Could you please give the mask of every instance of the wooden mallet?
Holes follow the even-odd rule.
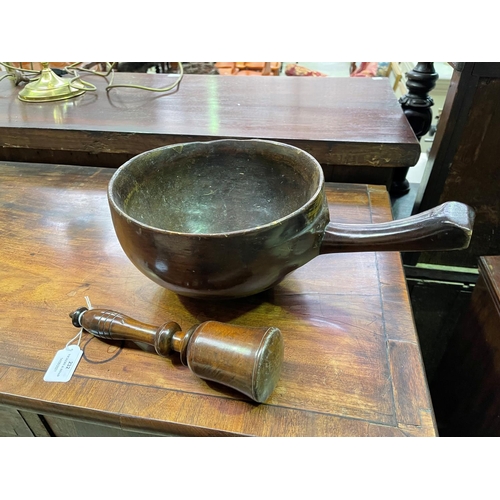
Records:
[[[282,365],[284,349],[282,334],[277,327],[245,327],[214,321],[207,321],[192,327],[185,333],[181,331],[181,327],[175,322],[168,322],[157,327],[136,320],[113,310],[81,307],[70,314],[74,325],[102,339],[117,340],[127,340],[146,343],[152,345],[160,356],[167,356],[173,351],[178,352],[182,363],[188,367],[198,377],[228,386],[244,394],[253,400],[260,403],[266,401],[274,389],[279,378]]]

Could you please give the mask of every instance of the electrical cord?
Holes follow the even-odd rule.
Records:
[[[0,62],[0,64],[7,68],[8,73],[0,78],[0,81],[9,77],[14,79],[15,86],[19,85],[22,82],[30,83],[36,81],[41,74],[41,70],[27,69],[21,67],[23,66],[16,67],[6,62]],[[82,80],[81,79],[73,65],[69,65],[65,69],[73,78],[68,82],[68,86],[74,89],[88,91],[96,91],[97,89],[95,86]],[[26,75],[34,73],[35,77],[31,78]],[[74,83],[79,80],[80,85]]]
[[[83,72],[106,78],[111,74],[111,78],[110,83],[105,87],[106,92],[116,88],[131,88],[160,93],[169,91],[179,86],[184,74],[182,62],[178,62],[179,68],[179,74],[177,79],[173,84],[163,88],[157,88],[131,84],[113,84],[116,62],[106,62],[106,71],[100,71],[93,70],[88,67],[81,67],[82,62],[75,62],[65,67],[65,71],[72,76],[68,83],[69,86],[77,90],[92,91],[98,90],[93,84],[83,81],[78,72]],[[16,87],[21,82],[30,82],[36,80],[41,71],[32,69],[30,70],[14,66],[9,63],[0,62],[0,65],[7,67],[8,73],[0,78],[0,81],[6,78],[14,78]],[[29,78],[28,74],[34,74],[36,78]]]
[[[31,80],[18,71],[13,71],[15,72],[9,73],[1,77],[0,80],[1,81],[6,78],[13,78],[15,86],[20,85],[18,84],[22,82],[29,83],[33,80]]]
[[[74,63],[69,65],[64,68],[68,74],[72,75],[73,77],[68,83],[69,86],[73,88],[78,90],[91,91],[95,91],[98,89],[94,85],[87,82],[83,81],[77,71],[77,70],[81,71],[85,68],[77,68],[74,66],[81,63]],[[77,80],[81,86],[76,84]],[[92,73],[97,73],[96,71]]]
[[[0,65],[4,65],[7,70],[7,74],[1,77],[0,76],[0,81],[6,78],[13,78],[15,87],[22,82],[29,83],[37,79],[35,78],[30,79],[25,73],[39,73],[38,71],[32,70],[26,70],[13,66],[8,63],[0,62]]]
[[[131,88],[140,89],[148,91],[159,92],[167,92],[178,86],[179,86],[184,74],[182,62],[178,62],[179,66],[179,75],[175,83],[167,87],[163,88],[156,88],[137,85],[129,84],[112,84],[114,77],[114,72],[112,73],[111,80],[110,84],[104,89],[108,92],[114,88]]]
[[[16,67],[6,62],[0,62],[0,65],[2,65],[12,72],[18,71],[24,73],[29,73],[38,75],[40,72],[40,70],[36,70],[32,69],[31,70],[22,68],[22,66],[18,67]]]
[[[106,62],[106,70],[103,72],[96,71],[85,67],[78,67],[81,62],[73,63],[65,68],[67,71],[76,77],[71,80],[70,85],[76,87],[73,82],[80,79],[76,70],[93,74],[98,76],[105,77],[109,76],[111,73],[111,80],[109,84],[105,89],[108,92],[113,89],[118,88],[131,88],[155,92],[167,92],[180,85],[184,72],[182,63],[179,61],[179,75],[176,81],[171,85],[164,88],[157,88],[131,84],[113,84],[114,77],[115,73],[114,68],[117,63],[115,62]],[[88,89],[82,88],[83,91]],[[95,86],[94,89],[90,89],[95,91]],[[82,83],[88,83],[82,81]]]
[[[90,73],[98,76],[107,77],[111,72],[117,63],[115,62],[106,62],[106,71],[102,72],[96,71],[89,68],[97,63],[90,63],[90,67],[89,66],[77,67],[83,62],[77,62],[69,65],[64,68],[69,72],[74,71],[78,70],[78,71]]]

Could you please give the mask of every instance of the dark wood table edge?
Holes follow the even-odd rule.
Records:
[[[218,140],[228,138],[244,140],[259,139],[281,142],[300,148],[310,153],[321,163],[326,165],[370,167],[375,168],[408,168],[417,164],[420,154],[420,147],[418,143],[402,146],[389,141],[371,144],[355,141],[337,141],[326,139],[312,142],[302,139],[290,139],[277,137],[224,135],[187,135],[164,133],[110,131],[88,129],[78,129],[54,127],[9,127],[1,127],[0,159],[8,153],[24,150],[64,152],[127,155],[131,157],[144,151],[172,144],[201,141]],[[397,148],[401,150],[397,160],[392,160],[389,154],[384,154],[384,148],[388,149]]]
[[[129,431],[134,431],[162,436],[175,435],[183,437],[285,437],[284,434],[275,433],[259,436],[242,432],[236,432],[221,428],[210,428],[205,426],[179,422],[169,418],[161,419],[133,414],[123,409],[127,402],[125,399],[119,411],[107,409],[76,405],[65,402],[40,399],[30,396],[15,394],[0,390],[0,404],[20,410],[30,411],[35,414],[62,417],[89,423],[109,426]],[[290,407],[285,407],[292,412],[297,412],[309,415],[313,417],[317,416],[331,420],[332,424],[344,422],[348,427],[351,422],[366,427],[367,433],[356,437],[420,436],[420,428],[416,426],[403,424],[389,425],[367,420]],[[185,392],[162,388],[117,382],[98,380],[101,385],[113,385],[122,388],[127,385],[135,390],[147,389],[165,395],[178,394],[184,396]],[[41,370],[36,370],[2,364],[1,368],[0,383],[11,367],[26,373],[26,377],[33,376],[33,371],[45,373]],[[310,432],[296,435],[292,437],[339,437],[336,435],[323,435]],[[212,400],[220,399],[220,397],[197,393],[190,393],[189,396]],[[76,374],[74,378],[82,382],[94,379]],[[230,399],[237,404],[241,403],[248,404],[248,401]]]

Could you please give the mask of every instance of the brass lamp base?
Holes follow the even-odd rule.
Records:
[[[42,70],[39,79],[34,82],[28,84],[19,92],[18,97],[20,100],[28,102],[48,102],[67,99],[75,97],[84,94],[85,90],[70,86],[68,82],[56,75],[49,67],[49,63],[42,63]]]

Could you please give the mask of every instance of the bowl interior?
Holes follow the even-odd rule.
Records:
[[[136,221],[155,228],[182,233],[211,234],[245,230],[268,224],[287,216],[304,206],[314,195],[323,182],[321,167],[310,155],[290,146],[264,141],[214,141],[206,143],[193,143],[162,148],[144,153],[132,159],[120,168],[113,178],[109,196],[119,209]]]

